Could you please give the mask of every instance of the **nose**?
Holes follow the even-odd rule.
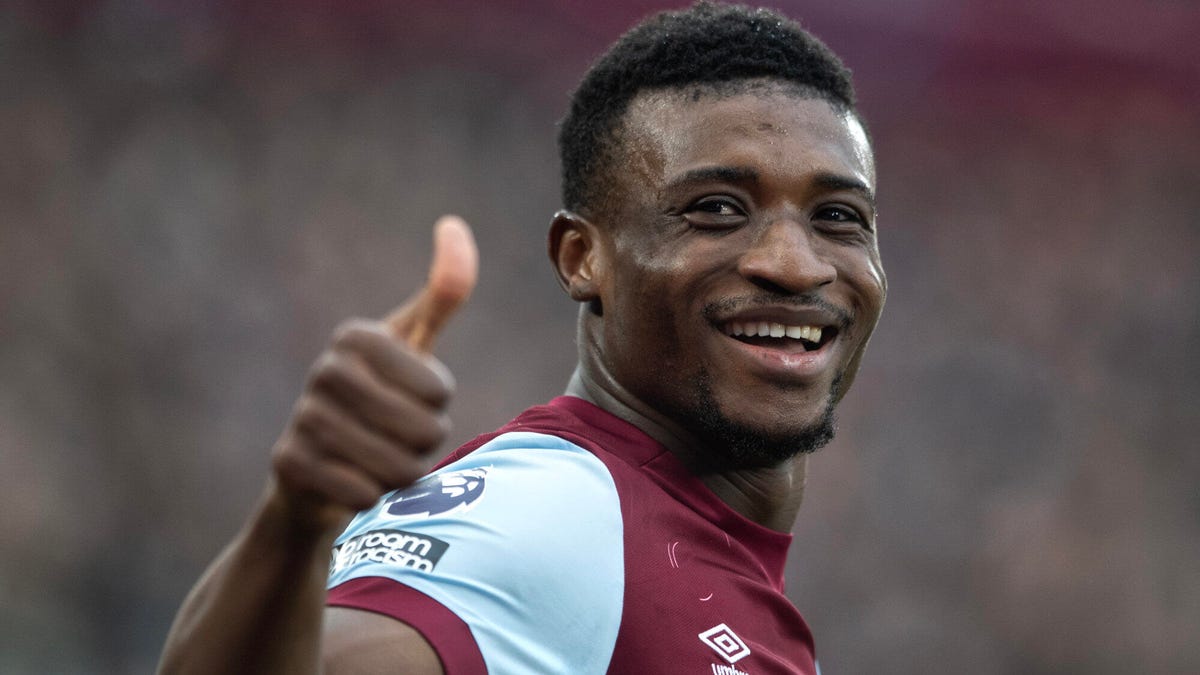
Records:
[[[797,294],[808,292],[833,282],[837,277],[837,269],[818,248],[821,243],[813,241],[816,235],[802,223],[786,218],[780,218],[768,224],[738,261],[738,270],[741,275],[759,287],[778,293]]]

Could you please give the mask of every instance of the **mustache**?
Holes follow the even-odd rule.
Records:
[[[788,294],[764,292],[759,294],[726,298],[706,303],[702,309],[702,315],[710,321],[717,321],[721,317],[763,307],[789,306],[798,309],[818,309],[835,317],[839,329],[846,330],[853,322],[853,316],[849,311],[832,303],[812,291],[798,294]]]

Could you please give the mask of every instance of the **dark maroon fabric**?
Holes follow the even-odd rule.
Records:
[[[553,434],[589,450],[606,464],[618,489],[624,525],[625,590],[622,621],[609,673],[686,673],[815,674],[816,670],[812,632],[784,592],[783,570],[791,535],[770,530],[741,516],[718,498],[671,453],[639,429],[582,399],[563,395],[544,406],[531,408],[497,433],[524,431]],[[723,624],[747,646],[749,653],[731,661],[701,640],[700,635]],[[464,447],[463,455],[495,435],[490,435]]]
[[[608,467],[620,500],[624,530],[625,585],[621,623],[608,672],[617,673],[816,674],[813,638],[803,618],[784,594],[783,568],[792,535],[771,530],[744,518],[721,501],[670,452],[634,426],[581,399],[565,396],[528,410],[501,429],[472,440],[449,455],[439,466],[458,460],[502,433],[531,432],[557,436],[590,451]],[[358,607],[392,615],[386,606],[418,597],[427,607],[416,620],[406,607],[403,618],[426,636],[444,659],[470,653],[470,663],[447,672],[484,672],[457,669],[484,665],[467,626],[436,601],[389,580],[378,579],[363,589]],[[331,604],[347,603],[345,588],[357,582],[349,582],[331,591]],[[580,585],[588,583],[586,570],[564,570],[564,574],[578,575]]]
[[[347,581],[330,590],[326,601],[327,605],[359,609],[396,617],[381,607],[406,607],[403,621],[413,627],[432,645],[440,660],[446,675],[486,675],[487,671],[483,659],[466,623],[444,606],[421,592],[386,578],[376,577],[365,577]]]

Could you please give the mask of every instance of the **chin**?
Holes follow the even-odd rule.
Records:
[[[776,466],[797,456],[812,453],[828,444],[835,437],[836,421],[832,406],[817,421],[803,427],[781,428],[765,428],[761,426],[742,425],[717,415],[703,420],[707,438],[712,440],[713,450],[720,453],[722,469],[752,469]]]
[[[809,403],[803,420],[786,412],[767,414],[768,419],[751,419],[744,416],[731,414],[717,401],[707,377],[701,377],[696,390],[698,396],[692,413],[698,435],[707,441],[709,460],[714,470],[749,469],[776,466],[797,456],[812,453],[828,444],[834,437],[836,426],[835,408],[840,388],[840,377],[834,381],[823,401]],[[760,414],[749,417],[764,417]]]

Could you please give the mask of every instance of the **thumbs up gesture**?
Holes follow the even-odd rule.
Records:
[[[478,253],[469,226],[457,216],[446,215],[439,219],[435,226],[434,256],[426,285],[404,304],[387,317],[384,322],[396,338],[408,344],[412,349],[429,354],[435,338],[447,321],[469,296],[476,282],[478,266]]]
[[[426,284],[386,318],[377,321],[354,319],[339,325],[328,348],[316,360],[289,422],[272,452],[274,489],[306,523],[325,530],[339,525],[348,513],[369,508],[385,492],[410,485],[426,473],[430,465],[430,453],[443,441],[450,427],[445,412],[454,384],[449,371],[430,354],[437,335],[470,294],[477,279],[478,254],[470,229],[462,219],[444,215],[435,225],[433,258]]]

